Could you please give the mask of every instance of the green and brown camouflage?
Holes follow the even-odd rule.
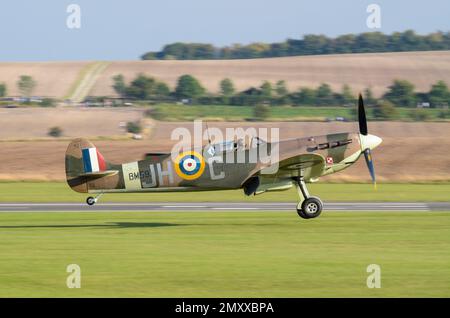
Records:
[[[106,161],[92,143],[85,139],[77,139],[71,142],[66,152],[65,162],[67,181],[70,187],[77,192],[88,193],[132,192],[153,192],[196,191],[235,189],[244,189],[246,194],[257,194],[266,191],[287,189],[292,186],[296,179],[301,176],[308,182],[315,182],[319,177],[340,171],[348,167],[356,161],[362,153],[361,135],[356,133],[340,133],[284,140],[277,142],[267,143],[258,139],[258,143],[252,141],[248,145],[231,142],[232,147],[227,148],[209,144],[199,149],[194,149],[196,155],[204,166],[204,170],[192,179],[175,168],[182,164],[173,159],[179,154],[163,153],[148,154],[145,159],[121,164],[116,164]],[[98,160],[104,160],[104,168],[97,171],[86,171],[83,161],[82,149],[95,149],[98,155]],[[261,153],[278,151],[278,157],[276,161],[267,162],[262,159]],[[208,150],[212,147],[216,149],[212,156]],[[240,161],[236,158],[245,158]]]

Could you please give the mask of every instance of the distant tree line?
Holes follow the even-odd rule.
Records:
[[[301,39],[289,39],[283,42],[273,43],[253,43],[246,45],[237,44],[219,48],[210,44],[196,43],[183,43],[179,42],[166,45],[161,51],[144,53],[140,58],[144,60],[165,59],[190,60],[217,59],[243,59],[273,57],[326,54],[359,53],[392,52],[446,50],[450,50],[450,32],[437,32],[424,35],[420,35],[411,30],[396,32],[389,35],[378,32],[369,32],[358,34],[348,34],[339,36],[335,38],[330,38],[324,35],[306,35]]]
[[[206,90],[198,79],[188,74],[180,76],[174,90],[170,90],[168,85],[144,74],[140,74],[127,85],[122,75],[113,76],[113,87],[116,93],[125,99],[155,102],[153,103],[170,102],[180,102],[188,104],[221,105],[250,106],[262,105],[277,106],[285,105],[300,106],[353,106],[356,102],[356,95],[348,85],[343,85],[339,92],[333,91],[329,84],[324,83],[315,88],[302,87],[295,91],[289,91],[285,81],[281,80],[274,83],[264,80],[259,87],[252,87],[243,91],[237,92],[232,79],[226,78],[219,82],[219,93],[211,93]],[[443,81],[439,81],[432,86],[429,92],[423,93],[417,93],[413,84],[406,80],[394,80],[384,95],[379,100],[375,98],[371,89],[367,87],[363,93],[366,104],[370,106],[379,105],[381,101],[394,107],[414,107],[421,106],[435,108],[446,108],[450,103],[450,94],[447,84]],[[387,109],[386,116],[390,113]]]
[[[0,83],[0,98],[2,98],[1,105],[14,105],[10,102],[16,102],[20,104],[27,105],[37,105],[43,107],[52,107],[56,106],[56,100],[48,97],[44,98],[33,96],[33,93],[37,85],[37,81],[33,77],[29,75],[21,75],[17,81],[16,85],[20,95],[20,97],[8,97],[8,91],[6,83]]]
[[[17,82],[17,87],[22,97],[29,97],[31,96],[33,91],[37,84],[36,82],[31,76],[27,75],[21,75],[18,81]],[[7,87],[5,83],[0,83],[0,97],[5,97],[7,94]]]
[[[7,94],[7,87],[5,83],[0,83],[0,97],[5,97]]]
[[[166,83],[157,80],[150,76],[140,74],[128,84],[126,84],[123,75],[120,74],[113,77],[113,90],[121,97],[127,99],[144,101],[165,102],[171,102],[183,99],[197,100],[206,94],[206,90],[197,79],[192,76],[187,74],[179,77],[175,90],[171,91]]]

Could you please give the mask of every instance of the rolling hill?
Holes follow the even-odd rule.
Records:
[[[122,73],[128,81],[140,73],[144,73],[155,77],[174,87],[177,79],[180,75],[189,73],[197,77],[208,90],[214,92],[219,89],[219,81],[225,77],[232,78],[238,90],[244,90],[251,86],[259,86],[263,80],[274,81],[285,80],[291,90],[303,86],[314,87],[323,82],[330,84],[334,90],[340,90],[343,84],[349,84],[355,92],[370,86],[376,95],[381,95],[395,78],[407,79],[416,85],[417,91],[425,91],[438,80],[443,80],[450,84],[450,51],[378,53],[288,57],[244,60],[213,60],[179,61],[172,60],[156,61],[114,61],[106,63],[100,70],[95,65],[99,63],[93,61],[67,62],[30,62],[0,63],[0,81],[7,84],[9,95],[18,95],[16,82],[20,75],[28,74],[34,77],[38,83],[34,93],[35,95],[65,98],[72,96],[82,86],[82,91],[86,94],[98,96],[113,95],[111,76]]]

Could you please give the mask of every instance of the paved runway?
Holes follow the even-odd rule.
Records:
[[[167,211],[180,212],[199,211],[214,212],[261,211],[283,211],[290,212],[294,211],[296,204],[284,202],[257,203],[239,202],[196,202],[158,203],[114,203],[100,202],[92,206],[81,203],[0,203],[0,212],[96,212],[103,211],[107,212],[116,211],[139,211],[146,212]],[[450,211],[450,202],[405,203],[396,202],[359,203],[353,202],[324,202],[324,211]]]

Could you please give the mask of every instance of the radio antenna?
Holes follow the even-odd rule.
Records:
[[[208,137],[208,143],[211,144],[211,141],[209,131],[208,124],[206,120],[205,122],[207,135]]]

